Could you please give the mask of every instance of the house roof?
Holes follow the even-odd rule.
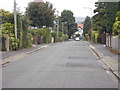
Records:
[[[78,29],[79,28],[82,28],[83,30],[84,25],[82,24],[77,24]]]

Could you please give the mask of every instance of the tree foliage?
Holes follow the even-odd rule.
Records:
[[[15,38],[14,23],[14,14],[10,12],[3,9],[0,9],[0,17],[2,18],[1,25],[2,23],[1,27],[2,33],[1,31],[2,42],[4,45],[2,45],[5,49],[5,44],[6,34],[9,38],[10,50],[14,50],[22,48],[26,48],[32,46],[32,43],[30,38],[30,34],[28,34],[28,30],[29,22],[30,22],[27,17],[26,14],[24,15],[21,14],[19,10],[17,10],[17,37],[18,39]],[[3,50],[5,50],[4,48]]]
[[[106,31],[107,33],[112,34],[112,29],[114,21],[115,23],[116,14],[118,10],[118,2],[106,2]]]
[[[29,24],[28,19],[25,14],[22,18],[22,33],[23,31],[22,36],[22,47],[25,48],[32,46],[31,44],[32,44],[29,39],[30,37],[30,35],[28,34],[28,30]]]
[[[76,31],[77,31],[77,26],[75,22],[75,18],[72,11],[68,10],[63,10],[63,12],[61,14],[61,22],[67,22],[68,27],[68,31],[69,39],[71,35]]]
[[[114,35],[120,35],[120,11],[116,13],[118,14],[117,15],[116,20],[113,26],[113,31]]]
[[[18,45],[19,45],[19,39],[17,39],[15,38],[15,34],[14,34],[14,25],[10,23],[5,23],[1,25],[1,29],[0,30],[2,30],[2,31],[0,31],[1,32],[3,38],[2,38],[2,41],[5,41],[3,40],[4,38],[9,37],[9,48],[10,48],[10,50],[16,50],[18,48]],[[3,48],[4,46],[2,46]],[[3,43],[5,43],[3,42]],[[5,50],[3,49],[3,50]]]
[[[87,16],[84,22],[84,26],[83,31],[84,37],[85,35],[85,34],[89,33],[89,32],[91,28],[91,21],[90,17]]]
[[[0,16],[2,19],[0,23],[2,24],[5,23],[13,23],[11,24],[15,23],[12,21],[14,21],[13,17],[13,13],[12,13],[9,11],[3,10],[5,9],[0,9]]]
[[[22,21],[23,23],[22,18],[22,17],[21,13],[18,12],[17,15],[17,36],[19,40],[19,48],[22,48],[22,44],[23,40],[22,42],[22,36],[24,32],[23,33],[23,29],[22,25],[23,27]]]
[[[55,9],[53,9],[53,5],[52,4],[48,2],[44,3],[45,2],[30,2],[26,10],[27,15],[31,21],[31,26],[38,27],[40,28],[44,26],[48,27],[52,27],[54,23],[53,22],[55,17],[54,16]]]
[[[104,32],[106,29],[106,16],[105,7],[105,3],[98,2],[94,3],[96,4],[96,10],[95,8],[94,13],[98,13],[94,16],[93,17],[93,28],[92,26],[93,30],[97,31],[97,30],[101,32]]]
[[[95,8],[94,13],[96,13],[93,17],[92,22],[93,20],[93,24],[92,27],[94,31],[98,31],[99,34],[98,39],[100,40],[98,40],[101,44],[102,42],[102,37],[103,39],[102,34],[108,32],[106,33],[112,34],[112,27],[115,20],[116,14],[116,13],[118,10],[118,2],[97,2],[95,3],[96,9]]]

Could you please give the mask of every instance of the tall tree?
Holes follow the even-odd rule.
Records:
[[[97,14],[93,16],[93,27],[92,25],[93,30],[98,31],[99,32],[98,41],[100,43],[102,43],[102,33],[106,32],[106,13],[105,6],[105,2],[97,2],[95,3],[96,9],[94,10],[94,14],[95,13]]]
[[[120,0],[118,3],[118,11],[120,11]]]
[[[118,12],[118,2],[98,2],[94,3],[96,4],[96,9],[93,11],[97,14],[93,16],[93,30],[98,30],[99,32],[99,42],[102,43],[102,42],[103,36],[102,38],[103,33],[107,32],[108,33],[111,35],[112,33],[112,29],[113,23],[115,22],[116,14],[117,10]]]
[[[22,40],[22,36],[24,32],[23,33],[22,20],[22,14],[18,12],[17,13],[17,29],[18,27],[17,32],[17,36],[19,39],[19,48],[22,48],[22,42],[23,44]]]
[[[84,22],[84,26],[83,31],[84,37],[85,35],[86,34],[90,31],[91,27],[91,21],[90,17],[87,16]]]
[[[31,26],[33,26],[41,28],[43,26],[51,27],[55,24],[53,22],[55,17],[54,16],[55,9],[54,9],[52,4],[48,2],[44,3],[45,2],[30,2],[26,10],[27,15],[31,21],[32,21]]]
[[[69,10],[63,10],[63,12],[61,14],[61,21],[63,22],[67,22],[68,27],[68,31],[69,39],[70,37],[76,30],[77,26],[75,22],[75,17],[73,16],[73,12]]]
[[[106,9],[105,7],[106,11],[106,19],[107,23],[106,21],[107,24],[106,29],[107,33],[112,34],[112,28],[114,21],[115,23],[116,14],[118,10],[118,2],[108,2],[104,3],[106,4]]]
[[[27,39],[28,34],[27,36],[28,30],[28,28],[29,24],[27,20],[29,19],[25,16],[27,15],[24,15],[22,18],[22,26],[23,30],[22,41],[22,47],[25,48],[29,46],[28,43],[29,45],[28,41],[28,37]]]

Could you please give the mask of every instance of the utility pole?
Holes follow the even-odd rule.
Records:
[[[62,22],[62,31],[64,35],[64,26],[68,23],[66,22]]]
[[[17,16],[16,13],[17,15],[16,10],[16,0],[14,0],[14,23],[15,35],[16,40],[17,38]]]
[[[64,35],[64,22],[62,22],[62,32]]]
[[[59,11],[57,11],[57,37],[59,34]]]
[[[93,32],[92,27],[93,24],[92,19],[92,8],[90,8],[91,12],[91,43],[92,41],[92,30]]]

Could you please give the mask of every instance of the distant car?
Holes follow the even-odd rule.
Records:
[[[82,36],[80,36],[79,38],[81,41],[82,37]]]
[[[81,38],[77,37],[76,36],[75,41],[79,41],[80,39]]]

